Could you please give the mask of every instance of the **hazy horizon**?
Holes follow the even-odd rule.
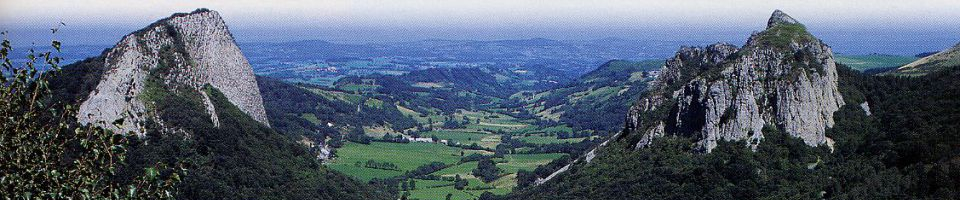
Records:
[[[342,43],[365,43],[415,41],[429,39],[474,40],[496,40],[542,38],[561,40],[589,40],[613,37],[631,40],[698,41],[741,43],[753,32],[764,28],[767,17],[775,9],[783,10],[806,25],[812,33],[825,41],[841,53],[861,54],[865,53],[910,54],[944,49],[960,41],[958,14],[949,9],[960,6],[960,2],[935,0],[905,2],[891,1],[831,1],[819,0],[802,2],[746,0],[724,2],[697,0],[672,2],[603,0],[587,2],[562,0],[546,3],[539,1],[446,1],[424,0],[376,1],[284,1],[267,3],[252,1],[152,1],[132,3],[119,0],[87,1],[54,0],[41,4],[29,1],[11,1],[0,3],[0,30],[9,31],[8,37],[16,41],[15,45],[42,44],[54,37],[69,45],[112,45],[124,35],[177,12],[189,12],[198,8],[207,8],[218,11],[224,18],[238,42],[281,42],[307,40],[321,40]],[[49,29],[61,21],[66,24],[55,37],[50,34]]]

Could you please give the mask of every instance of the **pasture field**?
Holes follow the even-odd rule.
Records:
[[[561,157],[567,154],[559,153],[552,153],[548,154],[509,154],[504,156],[505,163],[498,163],[497,167],[501,169],[506,173],[511,174],[516,173],[521,169],[529,171],[533,171],[535,169],[540,165],[544,165],[552,161]]]
[[[420,134],[422,138],[423,137],[428,137],[435,136],[440,139],[448,140],[448,142],[456,143],[458,142],[465,145],[469,145],[475,143],[479,145],[483,140],[484,138],[493,137],[497,136],[492,134],[487,134],[482,132],[467,130],[435,130]]]
[[[358,91],[371,91],[379,88],[382,87],[378,85],[358,84],[346,84],[338,86],[338,89],[355,92]]]
[[[836,61],[840,63],[844,64],[851,68],[856,70],[863,71],[874,68],[897,67],[905,65],[918,59],[913,56],[885,55],[836,55]]]
[[[460,149],[436,143],[395,143],[373,142],[368,145],[349,142],[337,150],[337,157],[327,165],[332,168],[348,175],[360,178],[366,180],[373,178],[383,178],[392,177],[401,174],[405,171],[412,170],[420,166],[434,162],[441,162],[447,164],[456,164],[460,159]],[[369,160],[390,163],[396,165],[398,169],[398,173],[393,173],[388,170],[381,170],[375,172],[386,172],[382,174],[373,173],[376,169],[371,169],[364,167],[356,167],[356,162],[360,162],[362,166]]]
[[[374,178],[385,178],[397,176],[404,174],[400,171],[378,169],[362,167],[357,167],[353,164],[339,163],[332,163],[327,165],[329,168],[350,176],[364,182],[368,181]]]
[[[546,144],[567,143],[577,143],[584,140],[584,139],[588,139],[586,137],[580,138],[575,138],[559,139],[555,136],[530,136],[526,137],[522,137],[518,139],[521,140],[525,142],[536,144]]]
[[[428,188],[419,189],[408,191],[410,194],[409,199],[437,200],[441,200],[446,199],[446,194],[451,194],[451,199],[475,199],[479,197],[480,193],[476,193],[475,191],[463,190],[458,190],[453,187],[455,186],[444,186],[446,187]]]
[[[431,174],[447,177],[447,176],[452,177],[459,175],[462,177],[464,177],[470,174],[472,170],[477,168],[478,164],[477,160],[472,162],[468,162],[446,168],[436,172],[435,172]]]
[[[573,129],[565,125],[557,125],[559,126],[554,126],[543,128],[542,128],[535,126],[529,126],[516,130],[512,132],[514,135],[521,134],[539,134],[550,133],[563,132],[572,133]]]

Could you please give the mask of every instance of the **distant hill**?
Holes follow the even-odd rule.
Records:
[[[895,75],[914,76],[925,75],[935,71],[943,70],[943,69],[955,66],[960,65],[960,43],[952,47],[934,54],[927,56],[898,68],[894,71],[892,71],[884,74],[887,75]]]
[[[339,146],[350,129],[366,127],[384,127],[396,132],[402,132],[407,129],[413,128],[417,123],[414,119],[403,114],[398,106],[373,97],[360,95],[345,91],[306,84],[289,84],[274,78],[257,76],[258,83],[264,97],[264,101],[267,114],[271,120],[275,129],[299,141],[308,141],[313,144],[311,150],[321,153]],[[328,154],[320,155],[320,159],[327,159]]]
[[[413,71],[402,75],[386,75],[350,76],[342,78],[334,84],[335,88],[356,93],[368,93],[409,103],[410,108],[422,113],[429,113],[421,109],[436,108],[444,112],[452,112],[458,109],[475,109],[477,105],[489,105],[497,101],[508,98],[515,93],[521,91],[535,91],[548,89],[561,85],[568,75],[545,67],[515,68],[500,68],[475,67],[471,68],[433,68]]]
[[[612,60],[566,85],[541,92],[523,92],[511,96],[511,100],[519,101],[521,105],[532,113],[548,119],[558,120],[578,130],[589,130],[611,132],[619,131],[622,127],[622,122],[604,119],[619,118],[626,116],[626,110],[639,96],[646,88],[648,82],[654,78],[660,67],[664,64],[662,60],[629,61],[623,60]]]

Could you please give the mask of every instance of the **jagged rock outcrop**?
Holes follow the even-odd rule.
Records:
[[[767,29],[752,35],[744,46],[740,49],[728,44],[717,44],[702,48],[684,47],[672,58],[667,61],[659,77],[651,83],[650,91],[632,107],[627,117],[625,133],[637,135],[636,148],[642,148],[657,138],[667,135],[675,135],[695,138],[703,151],[710,152],[720,140],[735,141],[747,141],[753,148],[763,140],[763,126],[772,126],[802,140],[809,146],[829,145],[833,143],[824,134],[826,128],[833,126],[834,122],[832,116],[844,103],[838,90],[836,66],[831,49],[806,31],[805,27],[787,14],[777,9],[768,21]]]
[[[767,24],[768,28],[778,24],[799,24],[799,22],[790,16],[780,10],[775,10],[769,19]]]
[[[145,28],[126,36],[111,49],[105,52],[104,57],[105,72],[102,76],[98,85],[81,104],[77,116],[80,122],[97,124],[117,131],[143,133],[145,120],[152,119],[162,124],[162,120],[151,114],[150,96],[144,92],[152,86],[148,82],[153,78],[163,87],[183,87],[193,89],[199,93],[214,125],[218,125],[218,117],[207,93],[200,89],[208,85],[222,92],[230,102],[255,120],[269,126],[262,99],[251,67],[240,51],[226,25],[217,12],[205,9],[199,9],[190,13],[180,13],[158,21]],[[119,120],[123,121],[122,126],[116,127],[110,124]]]

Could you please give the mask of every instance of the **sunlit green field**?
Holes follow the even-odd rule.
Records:
[[[475,199],[485,192],[497,194],[508,194],[517,184],[516,173],[520,170],[534,171],[539,165],[544,165],[566,154],[510,154],[493,160],[498,162],[497,167],[501,169],[500,178],[491,182],[487,183],[472,175],[472,171],[477,168],[478,161],[459,163],[461,151],[465,155],[476,154],[493,155],[493,151],[475,150],[467,150],[438,143],[395,143],[373,142],[369,145],[347,143],[336,151],[336,158],[326,164],[332,169],[364,181],[368,181],[375,178],[382,179],[400,176],[407,171],[432,162],[441,162],[450,166],[430,174],[448,178],[458,176],[467,181],[468,185],[462,190],[454,189],[454,181],[416,179],[416,188],[400,192],[401,195],[409,193],[408,199],[445,199],[447,194],[451,194],[451,199]],[[470,145],[477,144],[484,148],[493,149],[501,142],[502,136],[495,132],[502,131],[524,141],[535,144],[572,143],[581,141],[586,138],[558,139],[553,135],[545,136],[550,133],[563,132],[569,133],[573,130],[566,126],[539,128],[524,121],[502,114],[486,111],[471,111],[461,110],[449,116],[460,122],[464,117],[469,121],[465,128],[455,129],[439,129],[447,117],[434,114],[435,110],[427,110],[425,115],[405,107],[397,107],[403,114],[413,117],[419,122],[425,124],[432,120],[436,130],[419,133],[421,137],[436,137],[454,144]],[[363,166],[369,160],[384,163],[391,163],[398,166],[397,170],[374,169]],[[348,93],[330,97],[346,99]],[[361,162],[359,167],[354,163]],[[531,135],[526,138],[521,135]],[[371,128],[368,132],[375,132]],[[378,102],[365,102],[369,104]]]
[[[913,56],[884,55],[836,55],[836,61],[857,70],[862,71],[871,69],[875,68],[896,67],[902,66],[919,59]]]
[[[552,161],[561,157],[566,154],[558,153],[553,153],[549,154],[509,154],[504,156],[504,159],[508,162],[497,164],[497,167],[503,169],[505,173],[515,173],[520,169],[531,171],[540,165],[544,165]]]
[[[368,145],[347,142],[343,147],[337,149],[337,156],[328,166],[344,173],[364,180],[368,180],[374,178],[384,178],[396,176],[401,174],[405,171],[412,170],[420,166],[434,162],[441,162],[447,164],[453,164],[459,161],[460,157],[460,149],[439,144],[433,143],[395,143],[373,142]],[[354,163],[359,162],[364,163],[369,160],[373,160],[379,162],[386,162],[396,164],[400,171],[396,172],[385,170],[370,169],[363,167],[356,167]],[[383,172],[385,173],[379,174],[373,172]]]
[[[555,126],[543,128],[539,128],[535,126],[530,126],[517,130],[512,133],[517,134],[524,134],[528,133],[532,134],[551,133],[561,132],[565,132],[569,133],[573,132],[573,129],[565,125],[558,125],[560,126]]]
[[[520,137],[519,140],[521,140],[525,142],[536,144],[544,144],[565,143],[577,143],[587,138],[575,138],[559,139],[555,136],[529,136],[527,137]]]
[[[473,169],[474,169],[478,166],[478,162],[474,161],[472,162],[468,162],[460,164],[455,166],[449,167],[433,173],[431,174],[443,176],[448,176],[453,177],[451,176],[459,175],[462,177],[469,175]]]
[[[458,190],[453,187],[455,186],[444,186],[446,187],[428,188],[418,189],[409,191],[410,194],[409,199],[413,199],[434,200],[434,199],[441,200],[446,199],[446,194],[451,194],[451,199],[474,199],[478,198],[482,191]]]
[[[403,172],[399,171],[377,169],[362,167],[357,167],[353,164],[339,163],[326,165],[332,169],[356,178],[362,181],[368,181],[374,178],[384,178],[398,176],[403,174]]]
[[[565,154],[510,154],[501,159],[494,159],[499,162],[496,166],[502,170],[500,179],[487,183],[472,175],[472,171],[478,167],[476,161],[457,164],[460,158],[459,153],[461,149],[433,143],[392,143],[374,142],[369,145],[353,143],[347,143],[337,151],[337,158],[326,165],[330,168],[356,178],[362,181],[368,181],[374,178],[386,178],[400,176],[406,171],[431,162],[441,162],[451,166],[431,174],[443,177],[454,177],[458,175],[469,183],[464,190],[457,190],[452,185],[452,181],[416,179],[416,188],[401,192],[410,192],[410,198],[429,199],[445,199],[447,194],[451,194],[453,199],[474,199],[484,192],[488,191],[497,194],[508,194],[516,184],[516,173],[520,170],[532,171],[540,165],[544,165]],[[356,162],[364,163],[368,160],[393,163],[398,166],[399,170],[389,170],[377,169],[355,166]]]
[[[479,144],[483,138],[488,137],[495,136],[492,134],[487,134],[479,132],[470,132],[463,130],[436,130],[420,134],[423,137],[428,137],[435,136],[440,139],[448,140],[449,142],[465,144],[467,145],[477,143]]]
[[[376,85],[358,84],[346,84],[344,85],[338,86],[338,90],[339,89],[347,91],[361,91],[361,90],[365,91],[374,90],[380,87],[381,86]]]

